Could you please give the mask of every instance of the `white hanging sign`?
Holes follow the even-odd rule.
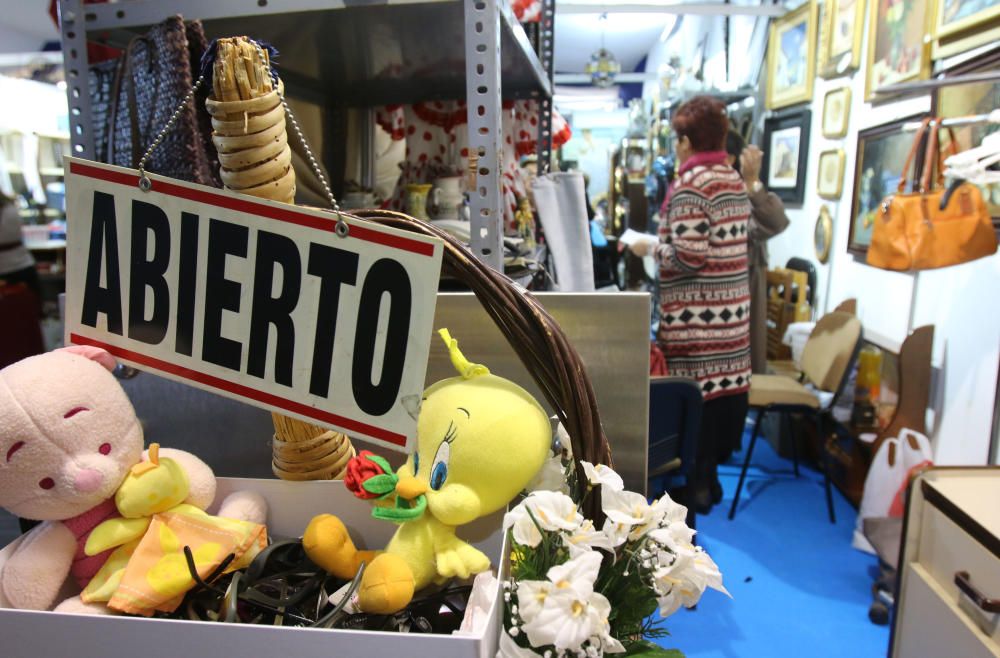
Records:
[[[335,215],[151,175],[152,188],[147,193],[139,189],[137,171],[67,157],[66,162],[67,252],[66,343],[102,347],[127,364],[264,408],[338,430],[401,451],[412,448],[416,431],[416,412],[424,384],[443,248],[441,241],[347,217],[348,237],[337,236]]]

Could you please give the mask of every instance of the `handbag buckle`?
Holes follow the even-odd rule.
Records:
[[[881,210],[883,215],[887,215],[889,212],[891,204],[894,198],[894,195],[890,195],[885,197],[881,203]]]

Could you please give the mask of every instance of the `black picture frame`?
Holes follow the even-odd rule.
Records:
[[[767,188],[788,204],[800,205],[804,201],[806,185],[811,119],[811,109],[800,109],[793,111],[787,111],[769,118],[764,123],[763,145],[764,155],[762,163],[761,179]],[[772,160],[777,155],[783,158],[783,165],[787,172],[791,162],[795,162],[794,183],[787,176],[781,177],[772,174]],[[790,140],[785,138],[796,135],[798,149],[790,155],[787,145]],[[784,145],[771,143],[775,139],[784,141]]]
[[[924,115],[914,115],[858,132],[851,200],[851,211],[847,251],[860,258],[867,256],[874,221],[865,223],[865,216],[877,211],[883,198],[896,192],[896,185],[902,175],[906,157],[917,132],[903,132],[903,125],[924,119]],[[907,173],[908,186],[906,191],[910,191],[914,183],[914,171],[922,172],[924,155],[923,148],[918,148],[911,171]]]

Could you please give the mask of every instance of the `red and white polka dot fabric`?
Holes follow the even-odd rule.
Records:
[[[465,101],[432,101],[403,106],[399,105],[386,106],[376,111],[376,121],[395,140],[406,139],[406,153],[394,194],[384,206],[397,210],[405,210],[405,186],[412,183],[431,183],[438,177],[465,173],[468,165],[468,139],[466,107]],[[501,182],[503,218],[506,234],[517,235],[517,225],[514,215],[520,200],[526,196],[525,185],[518,166],[519,157],[536,152],[538,114],[536,101],[516,101],[503,103],[502,129],[503,133]],[[553,112],[553,149],[567,142],[571,134],[565,121],[557,112]]]

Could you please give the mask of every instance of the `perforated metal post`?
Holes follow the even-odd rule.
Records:
[[[470,207],[471,248],[477,257],[498,271],[503,268],[501,193],[501,151],[502,147],[501,62],[500,52],[501,20],[496,0],[464,0],[466,28],[465,32],[467,104],[470,155],[478,156],[475,189],[469,191]]]
[[[89,83],[89,66],[84,15],[82,9],[82,0],[60,0],[59,4],[60,26],[67,88],[70,134],[73,156],[96,160]]]
[[[555,0],[543,0],[539,28],[539,60],[551,85],[553,81],[554,69],[554,28]],[[538,143],[537,152],[538,161],[537,168],[539,174],[550,172],[552,156],[552,96],[541,95],[539,99]]]

